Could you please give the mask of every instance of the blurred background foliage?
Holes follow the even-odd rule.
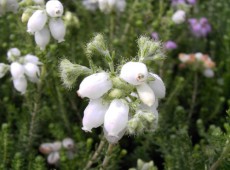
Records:
[[[128,169],[135,166],[138,159],[148,162],[153,160],[154,164],[148,163],[148,169],[170,169],[175,170],[200,169],[221,169],[226,170],[230,169],[229,145],[230,135],[230,111],[227,112],[230,104],[230,18],[230,0],[198,0],[195,6],[187,11],[187,18],[198,17],[207,17],[212,27],[212,32],[205,38],[197,38],[192,35],[186,22],[177,26],[170,20],[174,10],[168,0],[127,0],[126,10],[122,13],[104,14],[98,10],[91,12],[85,9],[80,0],[61,0],[66,11],[71,11],[76,18],[75,22],[66,22],[67,30],[65,42],[58,44],[54,41],[49,44],[45,51],[41,51],[36,46],[32,36],[26,33],[26,25],[21,22],[20,18],[22,10],[17,14],[8,13],[0,18],[0,61],[6,63],[6,56],[7,50],[13,47],[19,48],[23,54],[31,53],[39,57],[43,64],[42,68],[43,74],[41,84],[30,84],[27,93],[23,96],[14,90],[12,82],[8,75],[0,80],[0,122],[1,126],[0,133],[0,169],[26,170],[61,169],[68,170],[83,169],[99,142],[101,129],[96,129],[92,134],[85,133],[81,130],[83,111],[86,106],[86,101],[81,100],[76,94],[80,79],[75,88],[70,90],[64,89],[59,75],[58,66],[60,59],[67,58],[72,62],[88,66],[84,51],[86,43],[90,41],[95,33],[103,33],[111,51],[116,51],[116,67],[123,61],[127,61],[135,57],[137,48],[136,40],[141,35],[151,36],[151,32],[157,32],[162,43],[172,38],[177,44],[179,48],[167,52],[166,60],[156,63],[152,62],[148,63],[152,71],[161,76],[166,85],[167,93],[166,98],[161,101],[159,108],[160,120],[158,130],[154,133],[147,133],[140,136],[127,136],[121,139],[113,154],[108,169]],[[209,54],[216,63],[214,78],[206,78],[198,73],[198,81],[196,89],[194,83],[194,77],[197,73],[188,69],[180,70],[179,66],[178,53],[194,53],[197,52]],[[61,151],[61,159],[57,165],[49,165],[46,160],[46,156],[39,152],[39,145],[46,142],[62,141],[66,137],[72,138],[75,143],[74,157],[69,160],[64,150]],[[98,169],[106,149],[104,147],[91,169]],[[107,67],[102,59],[93,57],[94,62],[102,67]],[[194,90],[196,91],[196,101],[191,101]],[[144,165],[139,163],[139,168]]]

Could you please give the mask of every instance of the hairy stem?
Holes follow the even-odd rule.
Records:
[[[84,169],[84,170],[88,170],[92,165],[98,157],[99,156],[101,152],[104,147],[105,143],[106,143],[104,138],[102,139],[101,140],[96,150],[93,155],[89,160],[87,163],[85,168]]]
[[[109,161],[111,157],[111,154],[113,150],[114,146],[113,144],[109,144],[106,154],[103,161],[102,166],[100,169],[103,170],[105,170],[108,165]]]

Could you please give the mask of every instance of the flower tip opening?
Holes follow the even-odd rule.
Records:
[[[84,130],[86,132],[90,132],[91,134],[92,130],[91,129],[84,126],[83,128],[82,126],[82,130]]]
[[[65,40],[66,39],[62,39],[58,40],[58,43],[64,42]]]

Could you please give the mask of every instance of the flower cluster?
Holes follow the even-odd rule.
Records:
[[[204,76],[208,77],[212,77],[214,76],[214,72],[213,69],[215,66],[215,62],[213,62],[211,58],[208,55],[200,53],[196,53],[194,54],[181,54],[179,55],[179,59],[182,63],[180,64],[180,68],[183,68],[187,66],[191,66],[196,70],[201,70],[203,72]]]
[[[48,155],[47,160],[48,163],[54,165],[55,165],[59,162],[60,158],[60,154],[59,151],[63,148],[67,150],[67,155],[69,159],[72,159],[73,157],[74,145],[74,141],[70,138],[65,138],[62,142],[58,141],[51,143],[44,143],[40,145],[39,150],[42,153]]]
[[[123,12],[125,8],[126,4],[126,1],[124,0],[83,0],[82,2],[86,9],[93,11],[95,11],[98,7],[102,12],[107,13],[109,13],[115,10],[119,12]]]
[[[29,82],[37,83],[39,79],[40,72],[39,65],[41,65],[42,64],[36,56],[30,54],[24,55],[26,56],[21,56],[21,52],[16,48],[11,48],[7,53],[7,57],[8,61],[12,64],[8,65],[3,63],[0,63],[0,78],[1,78],[9,71],[10,71],[12,76],[13,82],[15,89],[23,94],[26,92],[27,84],[27,80],[31,81]]]
[[[33,12],[31,16],[31,10],[29,9],[25,10],[24,14],[22,16],[22,21],[24,22],[28,21],[27,24],[27,32],[28,32],[34,35],[35,40],[36,44],[40,47],[41,50],[44,50],[48,44],[50,40],[50,35],[51,33],[52,37],[60,43],[60,42],[64,41],[65,32],[66,32],[65,26],[63,21],[61,18],[64,12],[62,3],[60,1],[56,0],[49,0],[46,4],[45,6],[39,3],[39,5],[33,7],[39,8]]]
[[[16,13],[18,10],[19,5],[17,1],[18,0],[0,0],[0,16],[4,15],[6,12],[11,12]]]
[[[68,88],[75,80],[78,75],[73,72],[84,72],[83,70],[87,71],[89,75],[83,79],[79,86],[77,93],[81,98],[89,98],[89,103],[84,111],[83,124],[82,128],[84,131],[91,132],[93,128],[99,127],[103,125],[104,129],[104,135],[110,143],[115,143],[119,141],[124,134],[140,134],[144,131],[153,131],[156,129],[158,121],[158,113],[157,109],[158,105],[158,99],[165,97],[165,87],[163,82],[159,76],[149,71],[144,61],[149,60],[159,60],[162,56],[161,47],[159,42],[153,41],[148,38],[144,37],[139,38],[138,43],[139,49],[138,53],[139,61],[131,61],[124,64],[115,71],[113,66],[112,59],[113,58],[110,54],[101,35],[97,35],[87,46],[88,54],[92,55],[96,53],[100,53],[104,55],[110,67],[111,72],[107,72],[100,69],[96,72],[93,73],[84,67],[73,64],[72,65],[64,59],[61,63],[61,75],[64,82]],[[74,79],[74,81],[67,80],[70,78]],[[71,72],[72,76],[68,76]]]
[[[199,37],[206,37],[208,34],[209,33],[211,32],[211,26],[208,21],[207,18],[203,17],[199,19],[192,18],[188,20],[188,21],[190,25],[190,29],[194,36]]]

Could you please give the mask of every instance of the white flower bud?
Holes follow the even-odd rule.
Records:
[[[104,127],[107,132],[108,132],[108,136],[111,136],[119,138],[119,133],[126,128],[128,120],[129,106],[120,99],[114,99],[111,103],[105,115],[104,122]]]
[[[116,7],[118,11],[123,12],[125,9],[126,5],[126,1],[124,0],[118,0],[116,3]]]
[[[77,92],[78,95],[83,98],[86,97],[90,98],[91,99],[95,99],[99,98],[107,92],[112,88],[112,82],[109,77],[109,74],[105,72],[100,72],[102,73],[96,73],[89,76],[84,79],[81,83],[78,91]]]
[[[211,69],[208,68],[203,71],[204,76],[210,78],[214,77],[214,71]]]
[[[19,49],[17,48],[12,48],[8,50],[7,54],[7,58],[10,62],[14,61],[19,57],[21,56],[21,53]]]
[[[0,78],[4,77],[7,72],[8,72],[9,68],[9,66],[3,63],[0,63]]]
[[[38,57],[30,54],[26,54],[28,55],[24,56],[24,62],[27,63],[32,63],[36,65],[43,64],[39,61]]]
[[[82,129],[85,131],[91,132],[92,127],[93,128],[96,128],[102,125],[104,121],[104,117],[106,112],[108,108],[108,105],[104,103],[103,103],[101,99],[94,99],[96,100],[91,100],[85,110],[84,109],[83,125]]]
[[[17,62],[13,62],[10,66],[10,71],[13,78],[15,79],[24,75],[24,68],[21,64]]]
[[[52,143],[44,143],[40,145],[39,150],[41,153],[46,154],[51,154],[49,153],[53,152],[52,144],[53,145]]]
[[[57,141],[53,143],[52,144],[51,146],[53,151],[59,151],[61,149],[62,145],[63,144],[59,141]]]
[[[35,32],[39,31],[44,28],[45,25],[47,21],[47,15],[45,11],[43,10],[36,10],[29,19],[27,25],[27,32],[34,34]]]
[[[46,4],[46,10],[49,16],[52,17],[61,17],[63,14],[63,6],[61,2],[57,0],[49,0]]]
[[[54,39],[58,40],[59,43],[64,41],[64,37],[66,32],[66,29],[64,23],[61,18],[51,18],[49,22],[49,27],[51,34]]]
[[[143,84],[139,85],[136,87],[137,89],[138,94],[140,98],[143,103],[150,107],[151,106],[154,104],[155,100],[155,96],[153,91],[147,83],[141,83]]]
[[[45,50],[46,47],[50,40],[50,34],[49,29],[45,26],[42,30],[35,32],[35,40],[36,44],[40,47],[41,50]]]
[[[38,66],[32,63],[28,63],[24,65],[25,73],[28,77],[30,81],[34,83],[38,82],[39,79],[38,78],[39,74],[40,76],[40,71]]]
[[[69,150],[74,148],[74,143],[73,139],[69,138],[65,138],[62,142],[63,147],[67,149],[69,149]]]
[[[181,10],[176,11],[173,15],[172,18],[172,19],[174,23],[179,24],[183,23],[185,20],[186,15],[185,11]]]
[[[52,154],[51,152],[47,158],[47,162],[50,164],[54,164],[58,163],[59,159],[60,159],[60,155],[59,152],[52,152]]]
[[[140,62],[129,62],[124,65],[123,66],[120,73],[120,78],[121,78],[127,82],[133,85],[139,85],[146,81],[146,80],[148,76],[148,71],[146,65]]]
[[[21,77],[17,77],[13,78],[13,82],[14,86],[17,91],[21,92],[21,94],[25,94],[27,86],[27,81],[25,76],[23,75],[19,76]]]
[[[160,77],[156,74],[151,73],[148,75],[152,77],[156,79],[153,81],[151,81],[148,83],[151,88],[153,91],[157,99],[158,98],[164,98],[166,93],[166,89],[164,83]]]

